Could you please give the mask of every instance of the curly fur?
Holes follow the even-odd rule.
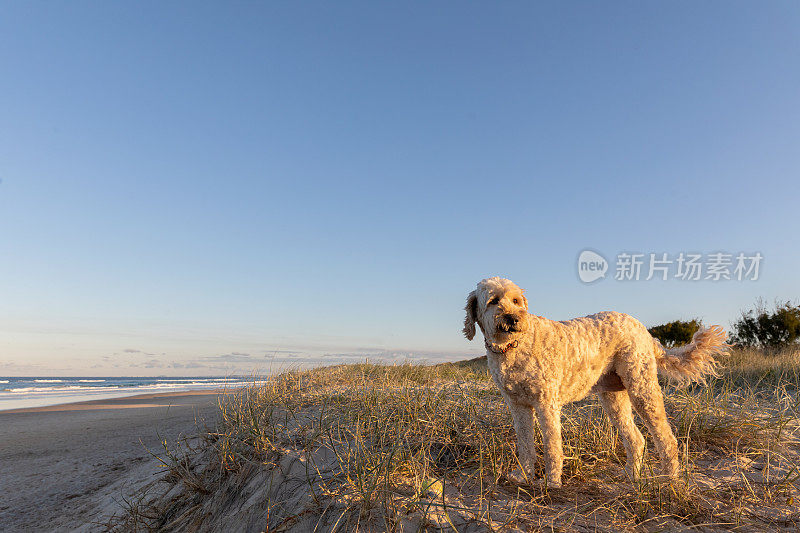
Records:
[[[723,353],[729,346],[726,342],[727,335],[722,327],[715,325],[708,328],[702,328],[694,334],[691,342],[686,345],[665,350],[658,340],[654,339],[658,367],[666,377],[679,383],[698,381],[704,383],[707,375],[719,377],[718,371],[719,363],[714,356]]]
[[[699,331],[688,345],[665,351],[638,320],[622,313],[606,312],[559,322],[529,314],[527,300],[518,286],[506,279],[494,277],[482,280],[468,298],[463,332],[468,339],[474,339],[476,323],[484,335],[490,372],[510,408],[517,436],[522,477],[532,478],[536,459],[536,451],[533,444],[535,415],[543,435],[545,468],[548,484],[560,487],[563,459],[561,433],[561,410],[563,405],[581,399],[590,393],[596,393],[623,441],[627,455],[626,470],[633,479],[638,476],[643,456],[644,438],[633,422],[632,407],[640,415],[654,439],[665,474],[675,478],[680,472],[677,454],[677,442],[667,421],[662,394],[657,378],[657,370],[678,381],[696,381],[716,373],[717,363],[713,357],[726,349],[724,329],[716,325]]]

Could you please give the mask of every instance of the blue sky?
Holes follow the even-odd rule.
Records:
[[[496,274],[512,278],[526,289],[533,313],[560,320],[611,308],[632,314],[648,325],[691,316],[726,326],[758,298],[798,298],[797,246],[800,146],[800,6],[796,2],[429,3],[181,2],[16,2],[0,8],[0,375],[92,374],[97,375],[212,374],[366,358],[433,360],[474,356],[482,347],[460,336],[463,301],[479,279]],[[576,273],[576,255],[588,247],[611,259],[620,252],[759,252],[764,256],[759,281],[614,281],[581,284]]]

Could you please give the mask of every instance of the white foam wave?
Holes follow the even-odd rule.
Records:
[[[63,381],[64,380],[56,379],[37,379],[33,381],[36,383],[62,383]]]
[[[128,392],[132,394],[154,392],[184,391],[194,389],[234,388],[254,384],[251,382],[245,381],[210,382],[206,381],[190,381],[181,383],[161,383],[116,387],[85,385],[70,385],[43,387],[23,387],[0,390],[0,398],[24,395],[44,396],[53,394],[94,393],[106,394],[111,393]]]
[[[72,390],[84,389],[85,387],[74,385],[75,386],[53,387],[23,387],[11,389],[4,389],[4,392],[15,394],[23,393],[38,392],[62,392]]]
[[[157,379],[156,381],[160,383],[163,382],[182,382],[186,381],[201,382],[221,382],[238,381],[238,379],[232,378],[184,378],[180,379],[176,378],[170,379]]]

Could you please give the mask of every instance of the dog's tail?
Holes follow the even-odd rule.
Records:
[[[723,328],[717,324],[707,328],[702,328],[695,333],[690,343],[682,346],[664,349],[658,340],[654,339],[658,369],[671,380],[679,382],[704,382],[707,375],[719,377],[718,369],[719,363],[714,357],[728,352],[729,346],[725,341],[727,336]]]

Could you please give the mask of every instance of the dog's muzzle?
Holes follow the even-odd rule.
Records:
[[[503,314],[505,315],[500,315],[496,321],[496,330],[507,333],[517,332],[521,332],[521,322],[520,318],[516,315],[512,314]]]

